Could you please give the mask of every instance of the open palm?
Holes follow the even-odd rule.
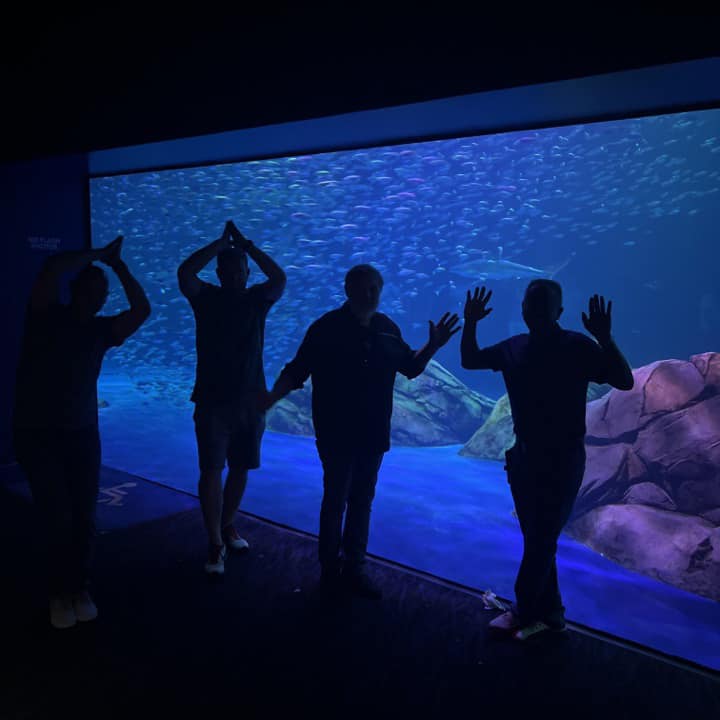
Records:
[[[600,343],[610,338],[611,330],[611,319],[612,301],[608,301],[607,306],[603,296],[595,294],[589,299],[588,310],[588,314],[582,312],[582,322],[587,331],[595,337]]]
[[[437,324],[429,320],[429,341],[432,346],[439,348],[443,346],[447,343],[451,336],[458,332],[461,328],[456,326],[459,321],[457,314],[450,315],[447,311]]]
[[[484,286],[481,288],[476,287],[473,294],[467,291],[466,301],[464,309],[464,317],[466,321],[480,321],[492,312],[492,308],[487,307],[492,295],[492,291],[486,291]]]

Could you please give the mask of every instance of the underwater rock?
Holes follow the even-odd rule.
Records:
[[[701,514],[701,517],[709,522],[714,525],[720,526],[720,507],[719,507],[709,511]]]
[[[271,431],[294,435],[306,436],[310,437],[314,436],[314,429],[312,423],[311,400],[311,384],[307,382],[303,388],[289,394],[270,409],[266,416],[266,428]]]
[[[676,510],[676,506],[672,499],[663,489],[651,482],[641,482],[631,486],[622,499],[624,504],[638,504],[662,509],[672,511]]]
[[[567,531],[575,538],[625,566],[698,594],[720,599],[720,387],[720,352],[693,356],[689,361],[671,360],[659,361],[633,371],[636,386],[627,392],[613,390],[605,397],[588,405],[587,420],[587,462],[585,475]],[[635,523],[624,528],[622,522]],[[662,566],[663,558],[670,564]]]
[[[463,443],[467,441],[479,424],[483,423],[490,414],[495,404],[493,400],[471,390],[436,361],[431,360],[424,372],[412,381],[398,374],[395,386],[391,439],[393,444],[403,446],[437,446]],[[311,386],[308,382],[303,389],[293,392],[271,409],[266,418],[267,430],[297,435],[314,436],[311,418]]]
[[[506,394],[498,399],[490,415],[483,426],[475,432],[467,443],[460,451],[459,455],[496,460],[504,460],[504,452],[513,445],[515,439],[508,395]],[[588,401],[603,397],[611,389],[609,385],[589,384],[587,395]]]
[[[504,460],[504,452],[513,445],[515,439],[508,395],[504,394],[496,403],[491,414],[484,424],[470,439],[460,451],[460,455],[487,459]]]
[[[566,529],[568,534],[603,555],[628,568],[679,588],[718,601],[720,600],[720,528],[702,518],[642,505],[607,505],[590,510]]]
[[[422,374],[411,381],[398,374],[395,385],[391,436],[393,444],[408,446],[437,446],[466,443],[477,428],[490,416],[495,404],[493,400],[470,389],[436,361],[431,360]]]
[[[586,418],[589,436],[598,440],[618,440],[627,433],[631,439],[649,422],[658,414],[674,412],[687,406],[705,390],[704,378],[693,363],[679,360],[662,360],[634,370],[635,386],[631,391],[611,391],[600,400],[589,404]]]

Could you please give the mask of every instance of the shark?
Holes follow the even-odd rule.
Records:
[[[466,278],[477,280],[495,280],[533,278],[552,278],[570,262],[572,256],[556,267],[542,269],[507,260],[503,256],[503,248],[499,245],[496,257],[492,257],[489,251],[484,251],[480,257],[450,268],[451,272]]]

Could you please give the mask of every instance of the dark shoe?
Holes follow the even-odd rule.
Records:
[[[321,597],[327,600],[336,600],[341,596],[343,589],[340,572],[323,570],[321,573],[318,589]]]
[[[382,591],[367,575],[361,572],[347,572],[342,574],[342,583],[346,590],[353,595],[367,599],[380,600],[382,597]]]
[[[567,629],[567,624],[563,621],[560,623],[555,621],[551,621],[545,620],[544,622],[548,627],[550,631],[559,633],[560,632],[565,632]]]
[[[561,610],[560,612],[556,612],[543,618],[543,622],[548,626],[551,631],[558,632],[562,632],[567,629],[564,614]]]

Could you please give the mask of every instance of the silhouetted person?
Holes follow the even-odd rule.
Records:
[[[476,340],[476,324],[492,311],[487,305],[492,293],[476,287],[472,296],[468,291],[464,312],[465,322],[461,344],[463,368],[502,371],[509,396],[516,439],[515,445],[506,452],[506,469],[524,542],[523,556],[515,585],[516,602],[511,610],[494,619],[489,625],[493,630],[510,633],[519,641],[547,629],[560,630],[565,628],[564,612],[557,578],[556,553],[559,536],[569,517],[583,478],[585,466],[585,417],[588,382],[608,383],[621,390],[633,388],[633,373],[611,336],[611,303],[596,295],[589,300],[589,314],[581,314],[584,326],[597,342],[582,334],[563,329],[557,322],[563,310],[560,284],[551,280],[534,280],[528,285],[522,304],[523,318],[530,332],[514,336],[495,345],[479,349]]]
[[[410,379],[418,376],[438,349],[456,332],[457,315],[445,314],[437,325],[429,322],[429,341],[420,351],[414,351],[403,340],[399,328],[384,314],[377,312],[383,281],[381,274],[371,265],[358,265],[349,270],[345,279],[346,301],[340,308],[330,311],[311,324],[294,359],[284,367],[264,405],[269,407],[312,376],[312,414],[317,446],[324,472],[319,534],[319,558],[322,570],[320,587],[333,594],[342,587],[358,595],[379,598],[380,593],[363,571],[369,531],[370,514],[378,473],[384,454],[390,447],[390,427],[395,376],[398,371]]]
[[[50,619],[54,627],[63,628],[96,618],[97,609],[88,591],[95,527],[95,510],[98,491],[101,453],[98,425],[97,380],[105,352],[111,347],[120,345],[141,326],[150,314],[150,305],[144,292],[121,258],[122,236],[103,248],[60,253],[47,259],[34,284],[27,308],[23,343],[17,374],[14,420],[14,441],[16,457],[27,478],[42,523],[49,564]],[[114,316],[97,316],[108,296],[108,278],[94,260],[108,265],[120,279],[131,308]],[[70,304],[60,302],[59,283],[62,274],[79,270],[70,285]]]
[[[247,550],[248,544],[238,533],[233,523],[247,484],[248,469],[259,468],[261,439],[265,428],[265,415],[258,407],[258,394],[266,391],[263,356],[265,322],[268,311],[283,293],[286,281],[285,273],[267,254],[242,235],[232,221],[228,221],[220,238],[195,252],[179,266],[178,275],[180,289],[190,303],[195,317],[197,358],[196,379],[191,399],[195,404],[194,418],[200,469],[199,496],[209,541],[209,550],[205,570],[210,574],[223,574],[227,546],[236,551]],[[217,258],[216,272],[220,286],[201,281],[197,275],[213,258]],[[268,278],[265,282],[246,287],[250,271],[248,257],[253,260]],[[221,477],[227,460],[229,469],[224,487]]]

